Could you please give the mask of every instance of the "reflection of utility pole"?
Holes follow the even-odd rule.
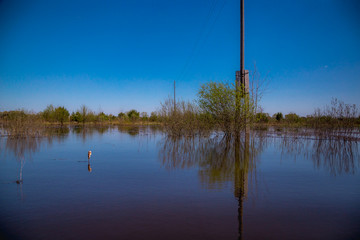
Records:
[[[249,134],[245,134],[245,139],[244,146],[241,153],[241,143],[239,134],[235,137],[235,169],[234,178],[235,176],[234,183],[234,194],[238,201],[238,217],[239,229],[238,227],[239,235],[239,239],[243,239],[243,203],[247,195],[248,187],[248,176],[250,161],[250,146],[249,144],[250,138]]]

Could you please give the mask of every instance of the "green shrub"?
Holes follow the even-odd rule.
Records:
[[[159,121],[159,118],[157,114],[155,113],[157,112],[151,112],[150,118],[148,119],[152,122],[156,122]]]
[[[54,119],[59,122],[60,122],[62,126],[63,124],[63,123],[69,119],[69,114],[68,110],[64,107],[57,107],[54,111]]]
[[[121,111],[118,115],[118,118],[123,121],[127,120],[128,118],[127,114],[126,114],[122,112]]]
[[[288,113],[290,114],[285,115],[285,120],[290,123],[299,123],[301,120],[299,116],[297,114],[293,113]]]
[[[273,119],[274,117],[279,123],[282,119],[283,121],[283,114],[280,112],[276,113],[273,115]]]
[[[141,114],[137,111],[133,109],[128,112],[127,113],[128,118],[132,121],[135,121],[139,119],[140,115]]]
[[[256,122],[264,123],[268,123],[269,121],[269,115],[266,113],[257,113],[256,116]]]
[[[96,117],[97,122],[102,122],[109,121],[109,116],[107,116],[104,112],[100,112]]]
[[[53,105],[51,104],[49,105],[48,105],[42,113],[42,116],[45,121],[50,122],[55,121],[55,110]]]
[[[78,110],[75,114],[73,111],[70,117],[70,121],[78,122],[79,123],[83,121],[82,116]]]
[[[149,120],[148,114],[146,112],[142,112],[140,115],[142,121],[146,121]]]

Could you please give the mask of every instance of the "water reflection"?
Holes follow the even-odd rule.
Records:
[[[324,132],[314,132],[310,135],[305,135],[289,132],[282,134],[278,134],[278,138],[272,138],[276,146],[280,148],[281,153],[291,156],[295,159],[299,156],[302,156],[308,159],[311,159],[317,169],[324,168],[332,175],[347,174],[354,174],[359,164],[360,155],[359,154],[359,147],[358,143],[359,139],[353,133],[350,135],[339,132],[337,133],[331,132],[331,134],[327,134]],[[277,142],[279,138],[281,142]]]
[[[31,154],[37,151],[41,143],[42,138],[36,137],[26,137],[16,138],[8,137],[6,141],[6,146],[5,144],[7,151],[8,151],[14,154],[16,160],[20,163],[18,180],[17,178],[16,183],[19,184],[23,183],[23,169],[27,157],[31,157]]]
[[[77,137],[81,138],[82,142],[86,143],[85,142],[90,139],[96,134],[102,135],[108,132],[111,128],[110,126],[86,126],[80,125],[72,127],[72,133],[76,135]]]
[[[219,137],[205,138],[175,138],[167,137],[164,141],[160,143],[161,147],[159,157],[162,164],[166,169],[199,167],[199,177],[206,188],[214,188],[221,187],[224,182],[231,181],[232,177],[240,170],[244,168],[252,170],[256,162],[255,160],[264,147],[268,147],[272,146],[278,149],[284,156],[285,154],[295,159],[300,156],[313,161],[314,167],[328,170],[330,174],[334,175],[343,174],[354,174],[359,164],[359,140],[354,134],[348,135],[340,132],[328,134],[324,132],[309,132],[300,130],[296,131],[280,131],[278,130],[274,132],[270,131],[254,131],[246,135],[239,138],[239,140],[233,139],[227,139]],[[245,166],[238,166],[239,163],[251,165],[249,167]],[[250,159],[245,161],[241,159]]]
[[[267,131],[254,131],[235,138],[212,137],[206,138],[166,137],[160,144],[159,159],[162,165],[168,170],[177,169],[181,169],[198,168],[198,176],[203,187],[209,189],[220,189],[225,187],[227,183],[231,183],[233,187],[234,195],[238,202],[239,239],[242,239],[243,227],[243,204],[247,197],[250,183],[256,185],[256,166],[264,149],[269,147],[280,148],[281,154],[287,154],[295,158],[300,155],[313,161],[316,168],[322,168],[327,170],[334,175],[342,173],[350,174],[355,173],[360,158],[358,150],[358,143],[354,136],[342,138],[340,133],[334,133],[330,136],[323,133],[302,134],[298,132],[282,132],[274,134]]]
[[[92,173],[90,172],[92,172],[92,168],[90,163],[90,159],[88,159],[88,172]]]
[[[162,133],[162,127],[158,125],[140,126],[136,126],[128,125],[130,126],[124,125],[119,125],[118,124],[117,129],[119,132],[129,134],[127,135],[132,136],[134,137],[140,135],[150,135],[148,134],[154,135],[160,133]]]
[[[139,127],[81,127],[42,129],[40,136],[2,137],[2,147],[13,154],[19,163],[19,172],[11,173],[19,179],[19,185],[13,184],[6,187],[12,191],[16,185],[20,191],[26,186],[26,197],[33,196],[33,203],[26,206],[37,206],[29,209],[29,219],[34,218],[31,214],[42,212],[43,206],[50,203],[46,217],[38,217],[44,222],[52,221],[51,216],[58,214],[53,206],[64,208],[64,218],[53,222],[52,226],[64,226],[69,234],[82,234],[76,231],[83,228],[78,226],[71,228],[66,225],[72,218],[79,219],[86,225],[91,224],[100,217],[105,219],[104,224],[98,225],[97,232],[105,232],[115,228],[113,234],[126,234],[127,229],[136,229],[142,224],[152,231],[163,232],[165,221],[178,219],[165,227],[170,232],[175,230],[167,227],[171,225],[181,229],[190,217],[200,217],[190,223],[186,229],[191,234],[202,234],[203,210],[216,218],[224,213],[227,215],[226,219],[220,218],[221,224],[228,225],[225,229],[234,234],[235,229],[238,233],[238,238],[242,240],[244,230],[248,237],[259,229],[267,234],[274,225],[289,226],[296,230],[301,229],[306,233],[315,230],[316,220],[323,221],[330,226],[326,220],[331,212],[335,223],[338,219],[338,213],[343,210],[334,210],[337,205],[346,206],[350,203],[348,195],[356,197],[354,187],[344,188],[351,181],[346,181],[337,185],[337,189],[342,189],[342,199],[331,198],[336,194],[329,194],[325,191],[318,195],[312,194],[323,186],[327,187],[333,192],[333,178],[328,178],[328,174],[351,174],[356,173],[359,160],[357,141],[335,137],[327,137],[323,134],[318,135],[305,133],[300,129],[291,133],[286,130],[273,132],[269,129],[265,131],[256,131],[233,138],[224,138],[220,136],[212,136],[208,138],[179,138],[163,137],[159,128]],[[54,145],[58,142],[67,142],[58,147],[71,146],[69,151],[53,151],[73,159],[73,153],[80,151],[77,146],[83,147],[80,153],[81,164],[66,162],[53,162],[38,165],[32,169],[41,174],[47,169],[57,166],[54,174],[45,173],[37,184],[21,185],[23,177],[22,173],[26,160],[30,159],[33,152],[41,152],[44,144]],[[170,176],[170,181],[164,181],[170,174],[159,171],[156,160],[168,170],[179,169],[193,169],[196,176],[184,174],[187,182],[195,183],[193,194],[199,194],[199,202],[205,199],[210,201],[203,204],[211,207],[229,196],[233,201],[225,207],[203,209],[197,213],[198,205],[194,204],[188,205],[188,188],[173,188],[179,177]],[[266,186],[262,187],[257,180],[258,172],[266,173],[271,187],[270,200],[256,199],[257,207],[250,206],[249,202],[256,196],[255,191],[269,190]],[[86,159],[85,155],[88,150],[93,150],[97,157],[121,159],[121,161],[105,160],[103,165],[95,167],[97,174],[83,181],[74,182],[79,179],[79,174],[86,176],[93,170],[94,158],[88,151],[87,160],[87,172],[85,172]],[[299,172],[298,177],[303,179],[293,179],[286,171],[295,167],[290,159],[300,156],[305,163],[299,171],[308,171],[303,174]],[[289,156],[290,168],[277,168],[280,153]],[[309,178],[308,173],[314,170],[312,164],[323,171],[315,178]],[[96,211],[88,213],[89,206],[107,208],[103,214]],[[303,215],[303,209],[319,209],[317,214]],[[99,144],[94,148],[88,148],[81,141],[87,141],[92,137],[91,143]],[[38,224],[42,228],[29,225],[28,229],[45,229],[49,226]],[[312,189],[313,181],[320,179],[325,181]],[[217,191],[198,191],[197,181],[204,188]],[[119,186],[115,192],[108,182],[116,182]],[[31,182],[31,176],[25,171],[25,182]],[[50,177],[55,184],[50,189],[47,183]],[[115,129],[115,133],[126,137],[119,137],[108,134]],[[114,147],[108,147],[107,142],[120,143]],[[49,236],[53,233],[59,234],[58,229],[48,231]],[[316,217],[314,221],[307,221],[307,216]],[[134,156],[136,161],[122,160]],[[288,181],[286,186],[281,186],[281,181]],[[294,216],[293,220],[287,217],[281,218],[284,215]],[[105,133],[104,141],[97,141]],[[304,183],[311,188],[304,191]],[[272,224],[268,220],[280,218]],[[123,226],[122,233],[115,226]],[[254,225],[254,219],[263,219]],[[149,170],[160,174],[159,178]],[[212,225],[208,225],[206,231],[211,230]],[[208,200],[209,195],[218,197]],[[49,154],[44,150],[45,160]],[[343,192],[352,193],[343,197]],[[293,189],[299,193],[291,195]],[[352,208],[356,210],[357,206],[354,202]],[[58,198],[57,193],[66,196]],[[141,220],[137,221],[136,216],[141,216]],[[136,144],[141,145],[136,152]],[[159,149],[154,146],[155,141],[158,145]],[[269,160],[268,156],[277,156]],[[27,215],[15,212],[19,216]],[[282,214],[273,214],[282,210]],[[159,155],[153,159],[154,153]],[[140,185],[142,192],[138,194]],[[35,230],[33,236],[39,233]],[[282,207],[285,201],[287,206]]]
[[[112,131],[116,129],[118,132],[127,134],[130,136],[135,137],[139,135],[155,134],[161,132],[161,128],[160,126],[152,125],[148,126],[118,125],[111,125],[103,126],[105,125],[92,126],[88,126],[78,125],[71,128],[73,134],[77,135],[76,136],[81,138],[83,142],[85,142],[90,139],[94,137],[95,134],[102,135],[103,135]]]
[[[92,169],[90,164],[90,160],[92,153],[91,151],[88,151],[88,172],[92,172]]]
[[[23,184],[23,169],[27,159],[31,159],[32,154],[38,151],[44,142],[51,146],[56,140],[57,143],[64,142],[69,133],[69,128],[65,127],[57,128],[48,128],[42,127],[35,129],[31,131],[37,134],[20,134],[12,135],[10,131],[6,131],[6,128],[2,129],[7,133],[5,143],[5,147],[6,151],[12,154],[19,163],[19,176],[15,182],[18,184]]]
[[[159,158],[163,166],[168,169],[183,169],[199,167],[199,177],[204,187],[211,189],[222,188],[226,182],[234,182],[234,189],[238,189],[237,183],[242,182],[243,176],[252,171],[256,168],[256,163],[261,152],[264,146],[264,142],[265,138],[259,137],[258,133],[247,134],[238,138],[225,138],[219,136],[208,138],[188,138],[184,137],[180,138],[166,137],[160,144]],[[234,191],[235,196],[239,196],[238,190]]]
[[[127,134],[134,137],[135,136],[139,135],[140,133],[140,127],[138,126],[120,126],[119,124],[118,129],[118,131],[122,133],[126,133]]]
[[[163,166],[169,169],[181,168],[179,169],[198,167],[198,172],[200,180],[204,188],[212,189],[223,188],[225,184],[231,182],[233,186],[234,195],[238,202],[239,239],[242,239],[243,225],[243,201],[247,198],[248,190],[249,180],[255,180],[255,171],[259,156],[263,149],[264,145],[263,140],[266,138],[255,136],[255,131],[253,134],[247,133],[243,136],[235,138],[218,137],[206,138],[179,138],[167,137],[164,141],[160,143],[161,147],[159,154],[159,158]]]
[[[57,139],[59,142],[63,142],[66,138],[68,135],[70,131],[69,127],[64,127],[65,126],[61,127],[53,127],[45,128],[44,131],[40,136],[44,136],[48,137],[49,141]]]

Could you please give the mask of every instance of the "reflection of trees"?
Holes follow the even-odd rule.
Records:
[[[119,125],[118,127],[118,131],[122,133],[126,133],[130,135],[131,136],[136,136],[140,134],[140,127],[138,126],[123,126]]]
[[[202,184],[207,188],[211,189],[221,187],[227,182],[234,182],[235,176],[239,176],[250,172],[255,169],[257,157],[263,148],[263,139],[253,135],[247,135],[237,138],[223,138],[219,137],[205,138],[190,138],[182,137],[178,138],[168,137],[163,140],[160,144],[161,148],[159,154],[159,158],[163,166],[168,169],[185,169],[195,167],[199,167],[199,176]]]
[[[161,148],[159,154],[159,158],[165,168],[169,169],[199,167],[198,175],[203,186],[210,189],[223,187],[227,182],[232,182],[234,189],[234,195],[238,200],[239,239],[242,239],[243,225],[243,201],[246,199],[248,191],[248,177],[256,168],[257,157],[263,148],[263,137],[256,137],[254,132],[252,136],[248,133],[243,136],[235,138],[222,138],[218,137],[208,138],[184,138],[186,137],[176,138],[168,137],[160,144]]]
[[[161,126],[155,125],[142,126],[140,125],[118,125],[117,128],[119,132],[128,134],[129,135],[134,137],[140,135],[154,135],[162,132],[162,130]]]
[[[325,131],[326,132],[297,129],[296,131],[290,131],[287,129],[275,132],[267,131],[256,131],[243,135],[238,138],[225,138],[215,137],[205,138],[167,137],[160,143],[159,160],[166,169],[181,169],[198,168],[198,176],[203,187],[211,189],[222,188],[229,182],[233,183],[234,195],[238,201],[239,239],[242,239],[243,227],[243,204],[247,197],[249,184],[253,180],[256,184],[255,172],[257,160],[263,149],[270,144],[280,149],[281,154],[289,154],[290,157],[295,157],[301,155],[311,159],[314,163],[314,167],[328,169],[331,174],[350,173],[354,173],[359,162],[360,158],[358,148],[358,143],[359,139],[352,133],[350,137],[344,132]]]
[[[8,136],[6,140],[6,145],[5,143],[6,150],[14,154],[15,157],[18,162],[20,162],[19,177],[17,181],[16,182],[21,184],[23,180],[22,175],[23,168],[25,163],[26,157],[30,157],[32,153],[36,152],[39,148],[41,144],[42,138],[40,137],[28,136],[18,137],[14,137]]]
[[[56,128],[52,128],[38,127],[34,126],[33,128],[28,127],[23,133],[19,134],[19,131],[13,131],[5,129],[7,135],[6,139],[5,146],[6,151],[12,153],[17,161],[20,162],[19,179],[15,182],[22,183],[23,179],[22,173],[26,160],[30,158],[33,153],[37,152],[43,142],[47,141],[50,146],[54,140],[60,141],[64,141],[68,134],[70,130],[66,127]]]
[[[84,143],[87,139],[88,139],[92,138],[94,134],[97,134],[102,135],[107,132],[109,131],[110,127],[108,126],[101,126],[103,125],[97,126],[91,126],[89,127],[85,125],[79,125],[72,128],[72,133],[81,138]]]
[[[329,170],[333,174],[339,174],[343,172],[348,173],[354,173],[356,168],[356,160],[359,160],[360,158],[358,150],[358,143],[354,141],[325,140],[327,141],[318,141],[313,144],[313,148],[317,150],[313,154],[313,158],[314,164],[318,167],[323,166]]]
[[[62,142],[67,138],[70,131],[71,130],[67,127],[56,127],[52,128],[48,128],[44,129],[44,133],[41,136],[46,138],[49,145],[51,145],[55,139],[56,140],[59,142]]]
[[[356,138],[353,133],[349,136],[341,132],[330,132],[328,135],[327,132],[322,131],[320,132],[314,132],[310,135],[300,135],[296,133],[288,132],[279,136],[280,140],[281,153],[289,154],[295,157],[300,155],[311,159],[316,167],[319,168],[323,167],[328,170],[332,175],[336,175],[344,173],[349,174],[353,174],[355,171],[360,159],[358,144],[359,139]]]

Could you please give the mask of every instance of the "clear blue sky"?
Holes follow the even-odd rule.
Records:
[[[200,84],[210,80],[217,81],[233,81],[240,62],[239,44],[240,34],[239,9],[240,0],[186,0],[68,1],[44,0],[40,1],[0,0],[0,111],[23,108],[41,112],[48,104],[62,105],[72,111],[84,103],[93,110],[116,114],[133,108],[149,112],[156,110],[162,100],[173,92],[173,79],[177,80],[177,95],[185,100],[194,99]],[[336,97],[348,103],[360,104],[360,1],[354,0],[265,0],[245,0],[245,68],[252,70],[255,62],[262,77],[267,75],[269,86],[262,103],[265,112],[273,113],[279,111],[286,113],[293,111],[302,115],[311,114],[315,107],[321,107],[329,103],[332,97]]]

